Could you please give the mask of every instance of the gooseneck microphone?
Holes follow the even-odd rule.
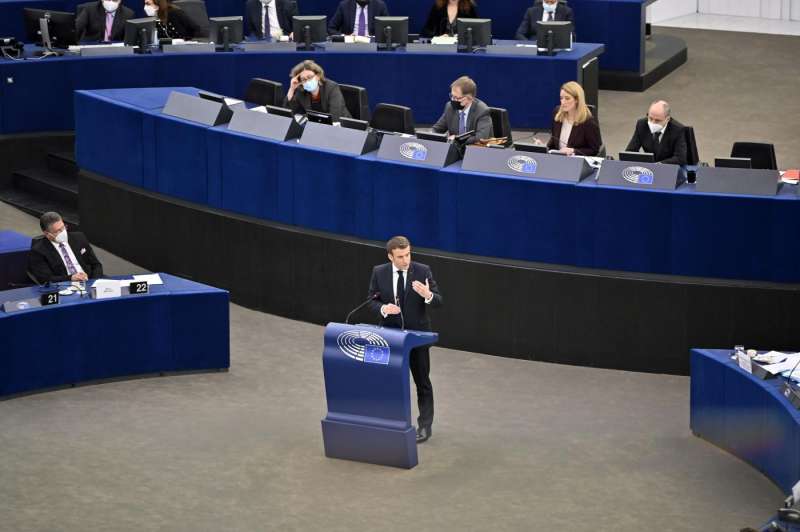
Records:
[[[398,296],[397,298],[396,296],[395,301],[396,306],[400,309],[400,314],[399,314],[401,321],[401,330],[405,330],[404,319],[403,311]]]
[[[349,324],[349,321],[353,314],[354,314],[363,308],[370,303],[380,298],[380,292],[376,292],[370,296],[370,297],[355,308],[346,316],[345,324]]]

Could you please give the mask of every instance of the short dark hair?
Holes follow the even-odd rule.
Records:
[[[40,227],[43,231],[47,231],[54,224],[62,220],[61,215],[56,212],[51,211],[45,213],[41,215],[40,220]]]
[[[386,245],[386,249],[388,254],[392,254],[394,249],[404,249],[410,247],[410,241],[404,236],[394,236],[388,241]]]

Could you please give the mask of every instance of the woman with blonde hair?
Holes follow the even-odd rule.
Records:
[[[587,105],[584,91],[581,85],[576,82],[572,81],[562,85],[560,92],[560,105],[556,110],[552,126],[551,137],[547,148],[568,155],[597,156],[602,145],[602,140],[599,126]]]

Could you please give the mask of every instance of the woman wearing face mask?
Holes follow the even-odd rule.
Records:
[[[599,126],[586,104],[584,89],[577,82],[571,81],[562,85],[560,93],[561,104],[556,110],[552,127],[551,137],[547,147],[552,150],[556,150],[566,155],[597,156],[602,145],[602,140]]]
[[[339,4],[335,13],[328,23],[328,33],[331,35],[348,35],[365,36],[374,35],[374,18],[377,16],[389,16],[388,8],[383,0],[342,0]]]
[[[304,114],[310,111],[322,112],[332,115],[334,121],[338,121],[340,117],[350,118],[342,93],[337,83],[325,77],[323,69],[313,61],[306,60],[294,67],[291,72],[290,86],[284,101],[284,107],[290,108],[295,114]]]
[[[186,13],[179,8],[175,6],[168,0],[144,0],[144,10],[147,16],[156,18],[156,31],[159,39],[167,38],[170,39],[191,39],[201,36],[202,30]]]
[[[430,12],[424,28],[420,34],[424,37],[431,37],[445,35],[454,35],[457,30],[457,18],[477,18],[478,14],[474,0],[435,0]]]
[[[121,41],[124,37],[125,21],[134,18],[134,11],[122,5],[120,0],[98,0],[94,4],[88,5],[79,11],[76,21],[76,32],[79,41]]]

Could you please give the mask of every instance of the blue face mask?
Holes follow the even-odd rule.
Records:
[[[556,11],[557,5],[557,3],[551,4],[544,2],[543,1],[543,5],[544,11],[548,12],[552,12]]]
[[[315,77],[303,83],[303,87],[305,91],[313,93],[314,92],[318,89],[319,84],[318,83],[318,79]]]

